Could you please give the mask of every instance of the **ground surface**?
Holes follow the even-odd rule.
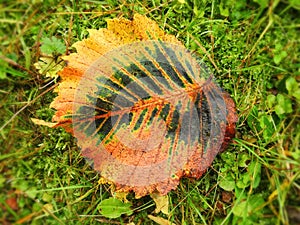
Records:
[[[55,86],[53,79],[40,74],[34,65],[45,51],[50,51],[53,60],[60,55],[59,50],[40,50],[41,40],[55,37],[72,51],[71,44],[88,36],[88,28],[101,28],[106,26],[106,19],[121,16],[130,19],[135,12],[143,14],[157,22],[162,29],[178,38],[188,49],[198,52],[212,69],[217,81],[232,97],[236,103],[239,116],[236,138],[226,151],[218,156],[209,170],[200,180],[183,179],[176,191],[169,192],[169,218],[160,212],[157,216],[177,224],[300,224],[300,154],[299,145],[300,133],[299,116],[300,46],[299,42],[300,26],[300,6],[297,0],[273,1],[234,1],[230,0],[202,1],[112,1],[84,1],[80,3],[65,1],[8,1],[0,3],[0,157],[0,224],[156,224],[147,216],[154,213],[155,205],[150,196],[135,200],[133,195],[127,196],[134,213],[111,220],[101,215],[97,207],[101,201],[110,197],[113,192],[108,185],[98,185],[99,176],[81,156],[74,139],[62,129],[53,129],[33,124],[30,118],[37,118],[50,121],[54,111],[48,107],[55,96],[50,89]]]

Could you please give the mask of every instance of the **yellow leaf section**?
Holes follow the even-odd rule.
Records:
[[[47,77],[55,78],[58,76],[57,73],[62,70],[64,66],[64,62],[61,60],[57,60],[50,56],[48,57],[43,57],[39,58],[39,61],[34,64],[35,68],[39,70],[39,73],[44,75]]]
[[[148,215],[148,219],[149,218],[155,222],[160,225],[176,225],[176,224],[169,221],[168,220],[158,216]]]
[[[67,131],[72,133],[72,129],[71,127],[72,121],[70,116],[67,115],[72,115],[73,101],[76,91],[76,90],[81,78],[85,72],[91,65],[94,62],[102,55],[122,45],[139,41],[154,40],[160,40],[179,45],[183,44],[172,35],[169,35],[159,28],[158,24],[145,16],[139,14],[135,14],[132,20],[121,18],[112,19],[107,21],[107,28],[103,28],[98,30],[93,29],[89,30],[90,37],[81,41],[77,42],[73,45],[78,52],[62,57],[67,62],[67,66],[62,71],[58,73],[61,77],[62,81],[56,90],[59,94],[49,106],[57,110],[52,120],[57,123],[56,127],[64,127]]]
[[[165,195],[163,196],[157,193],[154,193],[150,194],[151,197],[154,201],[156,205],[156,208],[154,212],[156,214],[160,212],[161,212],[166,215],[169,215],[169,209],[168,211],[169,205],[169,200],[168,195]]]
[[[31,120],[34,124],[39,125],[41,125],[50,127],[54,127],[58,124],[57,123],[47,122],[46,121],[34,118],[31,118]]]

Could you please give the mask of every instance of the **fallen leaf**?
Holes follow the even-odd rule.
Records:
[[[34,118],[31,118],[31,120],[34,124],[39,125],[47,126],[52,128],[56,126],[58,124],[57,122],[55,123],[51,122],[47,122],[43,120]]]
[[[163,197],[162,195],[155,193],[153,193],[150,195],[151,197],[154,201],[156,205],[156,209],[155,209],[154,213],[157,213],[156,214],[160,212],[164,213],[166,215],[170,214],[169,213],[168,206],[169,208],[169,200],[168,195],[164,195]]]
[[[115,192],[114,195],[115,198],[120,200],[125,203],[128,203],[129,201],[127,199],[128,192]]]
[[[56,60],[52,57],[51,56],[47,57],[43,57],[39,58],[39,61],[34,64],[35,68],[39,71],[39,73],[44,75],[47,77],[57,78],[58,76],[58,72],[62,70],[65,64],[63,60]]]
[[[148,215],[148,219],[149,218],[155,222],[160,225],[177,225],[174,223],[172,223],[168,221],[168,220],[161,217],[154,216],[152,215]]]
[[[104,180],[115,184],[115,192],[125,192],[134,191],[137,198],[153,193],[164,195],[177,187],[181,177],[199,178],[208,168],[217,154],[225,149],[235,133],[235,124],[237,120],[234,101],[214,81],[211,74],[202,63],[181,44],[174,36],[165,34],[155,22],[142,15],[136,14],[132,20],[122,19],[113,19],[108,21],[107,28],[96,30],[89,30],[90,37],[74,44],[77,52],[62,58],[67,62],[67,66],[59,73],[62,79],[57,89],[58,95],[50,105],[57,110],[53,118],[54,124],[44,123],[54,127],[62,127],[76,137],[83,156],[87,158],[93,162],[94,169],[100,173]]]

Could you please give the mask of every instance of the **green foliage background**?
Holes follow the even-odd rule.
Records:
[[[135,12],[143,14],[154,20],[167,32],[173,34],[184,43],[187,48],[198,53],[214,73],[217,81],[235,100],[239,117],[235,140],[225,152],[219,155],[207,173],[199,180],[183,179],[177,190],[169,193],[170,215],[157,214],[176,224],[300,224],[300,155],[299,144],[300,136],[299,113],[300,47],[299,43],[300,25],[300,5],[297,0],[269,0],[235,1],[231,0],[123,1],[110,0],[106,1],[0,1],[0,176],[0,224],[125,224],[131,222],[135,224],[156,224],[146,216],[152,214],[155,208],[154,202],[148,197],[136,200],[132,194],[128,198],[132,212],[113,219],[105,218],[99,210],[103,204],[102,200],[107,199],[113,195],[113,191],[109,185],[98,184],[99,176],[81,156],[74,139],[63,130],[34,125],[29,118],[37,118],[50,121],[54,111],[48,107],[55,95],[51,90],[59,78],[51,76],[51,71],[56,71],[54,67],[61,64],[60,55],[75,50],[70,46],[77,41],[87,37],[89,28],[101,28],[106,26],[106,19],[122,16],[130,19]],[[50,77],[42,76],[34,65],[42,57],[48,58],[43,65],[44,73],[50,70]],[[208,59],[206,51],[215,64]]]

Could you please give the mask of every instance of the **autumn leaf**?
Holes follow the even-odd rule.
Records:
[[[34,118],[31,118],[32,122],[38,125],[40,125],[47,126],[52,128],[56,126],[57,124],[58,123],[46,122],[46,121]]]
[[[156,193],[153,193],[150,195],[151,197],[154,201],[156,205],[156,207],[154,211],[155,214],[156,212],[156,214],[160,212],[161,212],[166,215],[170,214],[169,213],[169,209],[168,211],[169,205],[169,200],[168,195],[165,195],[163,196]]]
[[[182,177],[188,177],[199,178],[208,168],[217,154],[225,149],[235,132],[235,123],[237,119],[233,100],[215,83],[212,75],[198,58],[192,54],[173,36],[165,34],[156,23],[143,16],[136,14],[132,21],[124,19],[115,19],[108,21],[108,28],[97,30],[89,30],[90,38],[73,44],[78,52],[64,57],[68,65],[59,74],[62,80],[57,90],[59,94],[50,106],[57,110],[53,118],[54,127],[63,127],[75,137],[84,157],[89,159],[105,181],[115,184],[116,192],[125,192],[134,191],[137,198],[155,192],[165,195],[171,190],[176,188]]]
[[[34,64],[35,68],[39,71],[39,73],[44,75],[47,77],[55,78],[58,76],[58,72],[62,70],[64,66],[64,61],[58,61],[54,59],[55,58],[48,56],[50,57],[43,57],[39,58],[39,61]]]
[[[150,215],[148,215],[148,219],[149,218],[155,222],[160,225],[175,225],[175,224],[168,221],[168,220],[161,217]]]

